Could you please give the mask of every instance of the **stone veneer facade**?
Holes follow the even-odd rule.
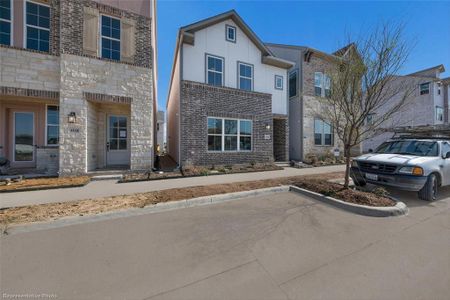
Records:
[[[210,86],[206,84],[188,81],[181,81],[180,106],[181,115],[180,126],[180,162],[182,166],[191,165],[229,165],[245,163],[266,163],[273,162],[273,142],[272,129],[267,129],[266,124],[273,128],[272,109],[272,96],[268,94],[245,91],[231,88]],[[209,152],[207,141],[207,117],[248,119],[253,121],[252,152]]]
[[[0,46],[1,69],[0,84],[0,94],[2,101],[6,96],[17,105],[30,102],[45,104],[59,104],[60,114],[60,143],[59,148],[36,145],[36,169],[45,168],[49,174],[76,175],[106,166],[104,155],[106,151],[106,114],[112,112],[128,116],[129,134],[130,162],[129,166],[130,170],[151,169],[153,150],[153,96],[151,22],[150,18],[88,0],[74,0],[68,1],[50,0],[51,28],[49,53],[18,48],[13,46]],[[83,54],[82,48],[83,14],[83,6],[88,6],[117,17],[125,17],[136,21],[135,40],[135,54],[132,62],[113,61]],[[2,125],[0,119],[0,145],[6,142],[6,123]],[[68,115],[71,111],[76,113],[76,124],[68,123]],[[5,116],[5,112],[0,111],[0,117]]]
[[[330,146],[315,145],[314,140],[314,121],[319,110],[320,102],[315,95],[314,76],[314,72],[323,72],[325,75],[330,68],[331,61],[322,57],[319,57],[313,54],[310,58],[309,62],[307,61],[303,61],[302,66],[302,89],[303,119],[303,132],[304,136],[303,143],[303,152],[305,158],[308,154],[323,155],[330,153],[337,148],[341,149],[342,154],[343,145],[334,133],[334,144]]]

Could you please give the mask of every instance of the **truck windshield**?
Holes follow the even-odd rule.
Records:
[[[400,141],[394,141],[386,142],[380,145],[374,153],[389,154],[399,154],[419,156],[438,156],[438,143],[431,141],[419,141],[404,140]]]

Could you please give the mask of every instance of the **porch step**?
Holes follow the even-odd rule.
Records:
[[[109,175],[96,175],[91,177],[91,181],[111,180],[120,180],[124,177],[123,176],[122,174],[111,174]]]

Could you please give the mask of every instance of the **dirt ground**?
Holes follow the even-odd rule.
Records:
[[[355,203],[376,206],[394,206],[395,202],[387,198],[377,196],[373,194],[365,192],[349,190],[343,190],[342,186],[338,184],[328,182],[327,180],[339,178],[343,176],[342,172],[325,174],[300,176],[245,182],[241,183],[221,184],[172,189],[145,193],[140,193],[129,195],[117,196],[60,203],[45,204],[11,208],[0,210],[0,224],[6,226],[10,224],[29,223],[43,221],[53,220],[69,216],[79,216],[96,214],[104,212],[132,208],[142,208],[148,205],[155,204],[161,202],[174,201],[218,194],[222,194],[285,185],[294,185],[350,202]]]
[[[50,178],[23,179],[23,180],[19,182],[13,182],[9,185],[0,185],[0,191],[23,191],[30,190],[38,188],[65,187],[78,186],[82,185],[87,184],[90,180],[88,176],[80,176],[76,177],[72,177]]]

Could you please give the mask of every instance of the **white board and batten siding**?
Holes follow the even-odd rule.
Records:
[[[281,68],[261,63],[261,52],[240,28],[231,20],[227,20],[195,32],[195,45],[183,44],[183,72],[182,76],[183,80],[187,80],[199,82],[206,82],[205,75],[205,54],[209,54],[224,57],[225,77],[224,83],[225,87],[238,88],[237,61],[254,65],[254,80],[253,84],[255,92],[267,93],[272,95],[272,112],[278,114],[288,114],[287,101],[287,73],[286,69]],[[225,25],[230,25],[236,27],[236,43],[227,41],[225,37]],[[275,75],[283,76],[283,90],[275,89]]]

